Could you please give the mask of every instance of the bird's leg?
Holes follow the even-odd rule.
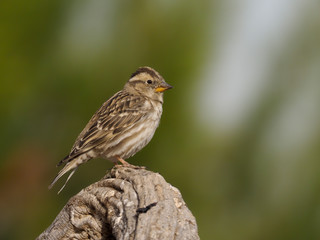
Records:
[[[116,156],[117,160],[121,163],[122,163],[123,166],[137,169],[142,168],[146,168],[144,167],[136,166],[129,163],[125,161],[125,160],[118,156]],[[119,165],[118,163],[117,165]]]
[[[122,165],[126,166],[130,166],[131,164],[130,164],[120,157],[118,156],[116,157],[119,162],[123,164]],[[134,165],[132,165],[132,166],[133,166]]]

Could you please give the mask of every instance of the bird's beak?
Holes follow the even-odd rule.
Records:
[[[174,87],[165,82],[162,82],[164,83],[160,83],[162,84],[156,88],[155,91],[156,92],[164,92],[164,91],[172,88]]]

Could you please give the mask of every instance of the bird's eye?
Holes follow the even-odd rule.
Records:
[[[147,82],[148,84],[152,84],[152,80],[147,80]]]

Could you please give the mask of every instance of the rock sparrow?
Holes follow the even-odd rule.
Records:
[[[59,162],[57,166],[65,164],[64,168],[61,170],[50,185],[49,190],[56,182],[56,181],[66,173],[72,170],[65,183],[58,193],[60,193],[79,166],[93,158],[102,158],[107,159],[115,163],[120,162],[126,166],[133,166],[124,160],[132,156],[148,144],[152,138],[159,124],[162,112],[163,96],[164,91],[171,88],[157,71],[149,67],[140,67],[132,75],[122,90],[118,92],[103,104],[97,112],[92,117],[88,123],[79,135],[74,144],[69,155]]]

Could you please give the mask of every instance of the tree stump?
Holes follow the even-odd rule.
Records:
[[[142,240],[146,239],[176,240],[199,239],[196,221],[194,217],[184,202],[178,189],[168,184],[160,174],[142,169],[137,169],[120,166],[116,166],[99,181],[82,190],[76,195],[71,198],[61,211],[53,222],[37,239],[131,239]]]

